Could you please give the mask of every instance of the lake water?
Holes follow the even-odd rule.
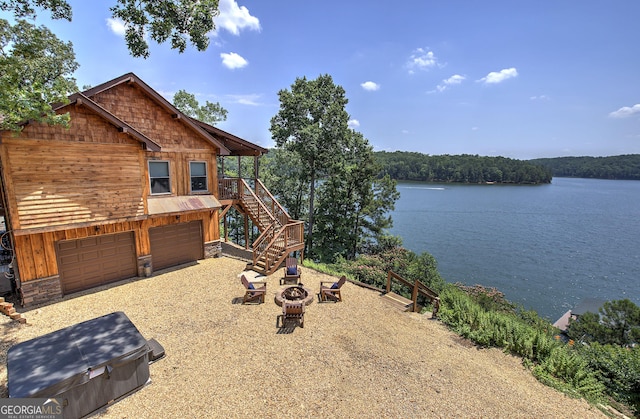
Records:
[[[584,298],[600,298],[604,300],[629,299],[640,305],[640,181],[622,181],[566,178],[554,178],[551,185],[528,186],[398,183],[398,191],[402,194],[393,213],[394,226],[391,233],[402,237],[404,246],[417,253],[428,252],[437,259],[439,271],[446,281],[495,287],[504,292],[507,299],[554,321]]]

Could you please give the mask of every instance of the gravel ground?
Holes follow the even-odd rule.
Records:
[[[582,400],[572,399],[538,382],[522,365],[519,359],[495,349],[480,349],[447,330],[445,326],[425,315],[401,312],[381,300],[378,293],[349,283],[343,286],[341,303],[318,303],[317,299],[306,309],[304,329],[288,323],[284,328],[276,328],[276,320],[281,311],[272,298],[279,287],[280,271],[267,278],[268,288],[266,303],[257,305],[242,305],[243,288],[238,277],[245,267],[245,262],[224,257],[205,260],[186,268],[166,271],[150,278],[126,281],[24,312],[28,325],[2,320],[4,332],[0,350],[0,396],[7,397],[6,353],[12,345],[74,324],[116,311],[124,311],[146,338],[156,338],[166,349],[166,357],[150,365],[151,383],[99,413],[99,417],[114,418],[301,417],[342,418],[366,417],[417,418],[437,417],[536,418],[574,418],[605,417],[600,411]],[[334,279],[306,268],[301,276],[305,286],[318,293],[320,281]]]

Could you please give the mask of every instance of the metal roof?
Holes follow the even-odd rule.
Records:
[[[149,197],[147,201],[148,207],[148,214],[153,215],[177,213],[182,213],[192,211],[200,211],[208,209],[213,210],[217,210],[222,206],[216,198],[212,195],[192,195],[190,196],[171,196]]]

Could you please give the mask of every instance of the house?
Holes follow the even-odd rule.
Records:
[[[585,298],[573,309],[566,312],[566,313],[553,323],[553,326],[559,329],[564,333],[568,328],[570,321],[576,321],[581,316],[588,312],[598,314],[600,307],[602,307],[606,301],[598,298]]]
[[[302,224],[290,219],[259,181],[255,169],[253,187],[241,178],[223,179],[219,174],[218,157],[254,156],[257,169],[257,159],[268,150],[186,116],[136,76],[129,73],[83,92],[70,95],[68,104],[55,106],[56,113],[70,112],[70,128],[27,122],[20,133],[0,132],[0,170],[2,209],[13,252],[12,266],[23,305],[43,303],[68,294],[127,278],[150,275],[153,271],[220,255],[220,221],[230,208],[235,208],[254,222],[263,233],[269,230],[267,243],[258,243],[260,250],[254,249],[254,266],[268,273],[288,252],[302,248]]]

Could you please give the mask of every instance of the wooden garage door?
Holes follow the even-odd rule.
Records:
[[[116,281],[137,276],[137,266],[133,231],[124,233],[112,234],[73,240],[61,241],[57,243],[57,249],[62,287],[65,294],[86,289]]]
[[[164,268],[173,266],[198,260],[203,258],[202,221],[192,221],[194,222],[183,223],[151,228],[149,234],[153,267],[154,271]]]

